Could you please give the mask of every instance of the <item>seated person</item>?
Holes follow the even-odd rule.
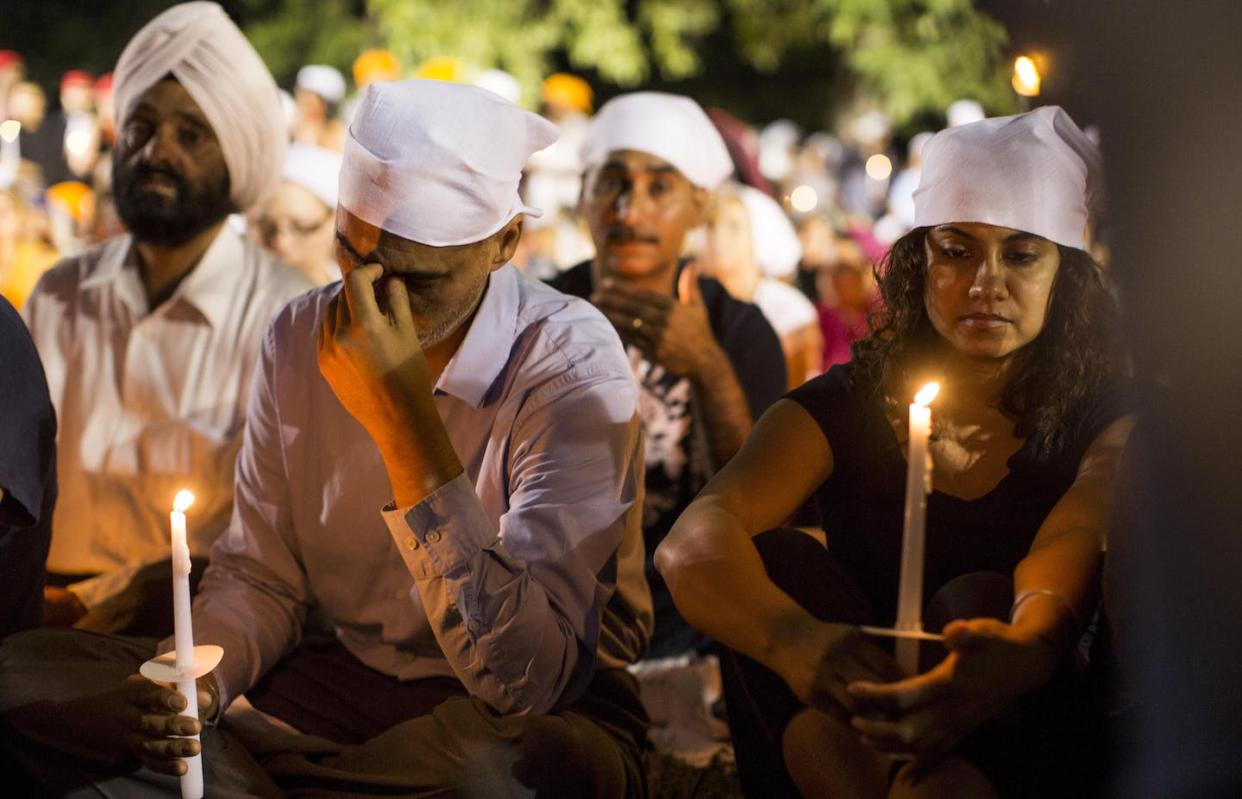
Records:
[[[0,638],[17,631],[38,627],[42,617],[42,594],[56,493],[55,450],[56,421],[39,357],[20,317],[7,300],[0,298],[0,421],[0,567],[6,576],[0,583]]]
[[[247,219],[247,232],[251,239],[274,253],[285,263],[299,270],[317,285],[325,285],[341,278],[334,260],[334,223],[341,157],[338,152],[308,145],[292,144],[288,148],[279,186],[262,206],[254,208]]]
[[[662,658],[707,650],[710,641],[682,620],[649,558],[679,515],[711,476],[735,454],[757,418],[787,388],[784,361],[778,338],[757,307],[732,298],[717,280],[700,277],[697,266],[680,260],[688,233],[702,225],[711,194],[734,169],[722,138],[703,110],[689,98],[654,92],[639,92],[613,98],[600,109],[587,131],[582,153],[585,172],[580,207],[596,248],[595,258],[565,271],[551,283],[562,292],[589,299],[610,319],[625,344],[639,392],[645,446],[646,488],[643,524],[655,618],[651,657]]]
[[[42,360],[59,421],[58,460],[60,495],[49,558],[48,622],[72,622],[91,611],[80,623],[96,631],[162,636],[171,631],[168,516],[174,494],[183,487],[195,492],[198,522],[189,529],[191,554],[202,559],[229,522],[233,498],[233,472],[242,437],[246,400],[265,325],[287,301],[313,286],[300,274],[244,240],[225,223],[228,216],[259,202],[278,183],[285,144],[276,86],[265,65],[238,28],[216,4],[195,1],[170,8],[145,25],[126,45],[115,70],[118,142],[112,159],[114,204],[128,232],[60,263],[42,277],[22,311]]]
[[[1116,407],[1122,360],[1115,352],[1115,304],[1100,270],[1086,253],[1088,173],[1098,158],[1093,145],[1058,107],[944,131],[928,144],[918,195],[918,227],[896,243],[880,278],[885,305],[877,331],[864,341],[856,358],[797,389],[766,413],[738,455],[681,516],[655,558],[684,617],[735,652],[725,663],[729,709],[743,783],[752,796],[1073,796],[1072,709],[1054,677],[1067,662],[1095,609],[1116,466],[1132,421]],[[930,377],[943,381],[931,443],[935,490],[928,500],[924,594],[927,629],[944,632],[946,649],[922,661],[923,673],[905,680],[883,646],[853,625],[891,626],[895,616],[902,534],[907,402]],[[828,547],[793,529],[773,530],[813,496],[818,502]],[[914,756],[911,763],[893,762],[891,754]]]
[[[345,279],[289,303],[267,330],[253,385],[230,528],[218,541],[192,610],[196,643],[222,645],[225,659],[200,685],[204,720],[236,703],[238,712],[201,736],[207,795],[274,794],[281,790],[358,795],[553,796],[644,797],[640,758],[647,726],[634,679],[624,668],[642,655],[650,638],[651,605],[642,570],[640,433],[636,390],[618,336],[597,309],[523,277],[509,262],[522,233],[519,175],[528,156],[555,140],[555,126],[483,89],[432,80],[370,85],[351,126],[343,163],[336,229],[338,261]],[[171,790],[198,743],[175,736],[200,730],[199,722],[174,715],[180,696],[133,673],[156,650],[150,641],[41,629],[0,645],[0,714],[17,733],[7,753],[54,793],[70,773],[82,773],[125,796],[142,784]],[[323,610],[334,635],[303,639],[312,605]],[[84,711],[98,695],[109,710]],[[270,733],[245,736],[260,721]]]
[[[800,291],[781,280],[793,277],[803,249],[793,225],[780,205],[772,197],[752,187],[738,184],[725,184],[717,193],[707,215],[707,236],[703,259],[704,273],[719,280],[734,298],[756,304],[781,339],[791,389],[822,372],[822,340],[816,308]]]

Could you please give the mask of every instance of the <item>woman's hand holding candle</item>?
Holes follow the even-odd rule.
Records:
[[[986,721],[997,716],[1015,700],[1052,678],[1058,660],[1056,651],[1042,637],[993,619],[975,619],[952,622],[944,628],[945,642],[950,654],[930,671],[895,683],[855,682],[846,687],[856,713],[849,723],[863,736],[864,743],[881,752],[915,755],[915,769],[932,765],[946,755],[963,738]]]

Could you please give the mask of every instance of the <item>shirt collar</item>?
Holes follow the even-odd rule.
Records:
[[[457,397],[476,408],[481,407],[488,391],[508,362],[517,332],[517,322],[521,297],[517,268],[510,264],[490,274],[483,298],[462,343],[439,377],[435,390]]]
[[[233,300],[238,274],[245,260],[245,246],[240,236],[226,223],[211,244],[180,284],[170,300],[187,302],[198,310],[213,327],[218,327],[223,321]],[[131,234],[125,234],[107,246],[91,275],[82,281],[81,287],[85,289],[116,282],[124,273],[128,265],[137,273],[137,257],[134,251],[134,240]],[[137,298],[141,304],[145,305],[145,299]]]

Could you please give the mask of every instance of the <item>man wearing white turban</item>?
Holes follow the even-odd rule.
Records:
[[[690,98],[655,92],[637,92],[609,100],[591,121],[581,152],[586,172],[579,206],[596,246],[596,257],[561,274],[552,284],[563,292],[592,300],[612,322],[626,345],[640,393],[646,449],[646,493],[643,531],[650,554],[682,511],[713,473],[733,456],[760,414],[787,388],[784,358],[776,335],[757,307],[732,299],[717,280],[699,277],[697,267],[679,260],[688,232],[702,224],[712,193],[734,170],[723,140],[702,108]],[[708,641],[680,618],[661,579],[648,559],[647,572],[652,588],[656,622],[651,656],[666,657],[707,649]]]
[[[556,138],[554,125],[480,88],[428,80],[369,85],[350,131],[342,167],[336,227],[337,257],[345,280],[291,301],[267,328],[237,467],[236,508],[229,530],[217,543],[192,611],[195,641],[223,646],[224,660],[199,685],[203,720],[227,708],[221,728],[201,735],[208,796],[277,795],[279,789],[331,795],[638,797],[646,794],[641,763],[646,721],[635,680],[625,668],[645,651],[651,627],[651,601],[643,575],[640,437],[636,392],[618,336],[596,308],[526,278],[509,262],[520,240],[524,216],[538,214],[517,195],[522,168],[531,154]],[[122,701],[105,715],[126,731],[130,752],[148,768],[98,787],[128,796],[171,785],[199,744],[181,737],[201,729],[199,722],[176,714],[181,695],[133,673],[154,650],[150,641],[38,630],[8,639],[0,650],[0,714],[21,732],[6,753],[27,767],[106,776],[70,756],[70,750],[123,759],[108,742],[79,742],[80,706],[101,691]],[[332,622],[329,635],[306,623],[312,605]],[[20,652],[42,653],[38,667],[14,665]]]
[[[193,555],[204,556],[231,516],[233,466],[241,440],[245,400],[263,329],[271,315],[291,297],[309,288],[311,283],[240,238],[223,223],[228,213],[246,210],[276,186],[285,146],[274,80],[243,35],[215,3],[195,2],[169,8],[137,33],[124,50],[115,72],[118,141],[113,163],[116,210],[129,232],[57,265],[43,277],[22,311],[45,367],[61,430],[58,456],[61,493],[49,559],[48,617],[71,623],[89,611],[81,623],[97,630],[165,635],[171,625],[167,587],[167,521],[172,495],[189,487],[198,497],[190,544]]]

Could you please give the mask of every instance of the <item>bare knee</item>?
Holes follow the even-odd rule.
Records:
[[[898,774],[888,794],[888,799],[999,799],[999,794],[986,776],[967,761],[957,757],[947,759],[931,770],[916,777],[907,765]]]
[[[820,711],[807,708],[794,717],[787,726],[782,739],[784,761],[796,787],[804,797],[850,798],[883,797],[886,789],[887,761],[862,745],[857,733]]]

